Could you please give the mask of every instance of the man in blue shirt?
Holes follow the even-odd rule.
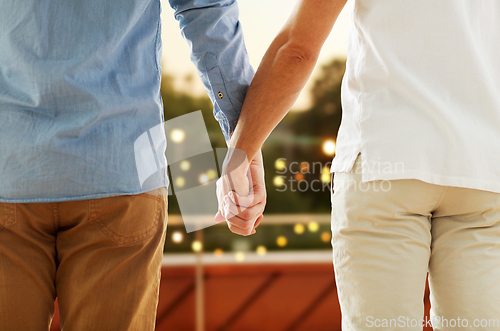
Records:
[[[134,156],[134,142],[140,135],[163,122],[163,110],[160,92],[161,67],[160,0],[65,1],[57,0],[29,0],[21,5],[13,0],[0,2],[0,330],[47,330],[52,319],[54,298],[58,297],[62,326],[70,330],[153,330],[158,296],[159,277],[166,225],[166,196],[159,194],[147,194],[140,184]],[[192,58],[214,104],[214,115],[220,123],[227,141],[235,127],[247,88],[253,76],[244,44],[236,0],[170,0],[183,34],[191,46]],[[163,177],[148,189],[160,189],[167,184]],[[164,167],[166,160],[158,160]]]

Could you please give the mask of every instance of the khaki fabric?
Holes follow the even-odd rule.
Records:
[[[435,321],[433,330],[454,330],[461,322],[461,328],[469,330],[500,330],[500,194],[486,191],[430,184],[417,180],[401,180],[362,182],[361,177],[362,154],[359,155],[351,172],[335,172],[332,202],[332,239],[335,274],[342,313],[342,330],[422,330],[421,326],[416,325],[424,316],[423,296],[428,271],[431,294],[431,318]],[[395,320],[396,324],[382,326],[383,321]]]
[[[154,330],[159,288],[161,264],[166,231],[167,211],[167,197],[156,192],[91,200],[51,203],[34,203],[18,204],[0,203],[0,331],[47,331],[54,313],[54,299],[58,298],[62,329],[72,331],[105,330]]]

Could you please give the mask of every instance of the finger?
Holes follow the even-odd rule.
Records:
[[[257,204],[262,201],[257,199],[258,197],[257,195],[253,194],[253,191],[251,191],[251,194],[247,196],[242,196],[237,193],[238,192],[232,191],[228,194],[229,199],[236,205],[238,206],[247,208]]]
[[[244,219],[241,218],[236,215],[230,213],[226,219],[226,221],[242,229],[250,229],[254,228],[254,225],[260,215],[257,215],[253,218],[248,220]]]
[[[225,221],[225,217],[222,215],[220,211],[219,210],[215,216],[215,219],[214,219],[216,223],[221,223]]]
[[[224,215],[226,219],[232,218],[232,217],[236,216],[246,221],[255,220],[264,212],[265,205],[261,204],[248,208],[242,209],[235,205],[232,201],[228,201],[228,202],[224,204]]]
[[[239,228],[239,227],[233,224],[228,222],[228,226],[230,231],[236,234],[244,236],[248,236],[253,234],[256,233],[255,229],[252,228],[246,229]]]
[[[254,225],[254,230],[259,226],[261,222],[264,217],[263,215],[260,215],[256,221]]]
[[[248,208],[244,208],[235,205],[232,201],[229,201],[224,204],[223,208],[224,212],[223,213],[226,219],[228,219],[234,216],[237,216],[242,219],[248,221],[263,213],[261,212],[264,210],[263,205],[256,205],[252,207]]]

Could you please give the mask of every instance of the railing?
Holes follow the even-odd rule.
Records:
[[[288,254],[274,254],[270,253],[263,256],[255,254],[245,254],[245,262],[236,260],[233,256],[229,255],[216,257],[210,254],[199,253],[188,255],[183,254],[175,256],[170,255],[164,256],[164,266],[170,266],[182,264],[187,265],[191,264],[195,266],[195,281],[196,331],[205,331],[205,310],[204,306],[205,302],[204,293],[204,266],[221,264],[226,265],[235,263],[241,265],[250,263],[259,264],[272,264],[281,263],[287,260],[289,264],[293,259],[299,258],[298,253]],[[266,215],[265,222],[267,225],[278,224],[289,224],[302,223],[310,221],[314,221],[318,223],[330,223],[330,215],[326,215],[320,214],[316,215],[304,214],[291,214],[289,215]],[[321,263],[331,263],[331,255],[328,259],[327,254],[307,253],[301,254],[308,257],[302,261],[309,259],[316,260],[319,255],[322,261],[315,261]],[[199,216],[198,226],[209,225],[213,224],[213,215]],[[169,225],[182,225],[182,218],[178,215],[169,215]],[[203,242],[203,238],[202,231],[198,231],[195,236],[198,241]],[[296,261],[291,263],[297,263],[297,259]]]
[[[244,259],[237,259],[235,254],[216,255],[202,252],[164,255],[162,265],[162,275],[157,320],[157,330],[195,331],[229,331],[233,330],[288,331],[341,330],[341,318],[334,275],[331,249],[320,251],[299,251],[267,252],[264,256],[253,253],[245,253]],[[321,223],[330,223],[330,215],[266,215],[264,224],[290,224],[314,222]],[[175,215],[169,217],[169,225],[182,225],[182,219]],[[426,315],[430,313],[427,287],[424,300]],[[211,224],[213,216],[208,216],[199,220]],[[203,231],[197,231],[196,240],[203,241]],[[52,330],[57,330],[57,317]]]

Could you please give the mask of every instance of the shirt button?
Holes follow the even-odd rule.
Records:
[[[218,95],[219,99],[223,99],[224,96],[222,92],[219,92]]]

